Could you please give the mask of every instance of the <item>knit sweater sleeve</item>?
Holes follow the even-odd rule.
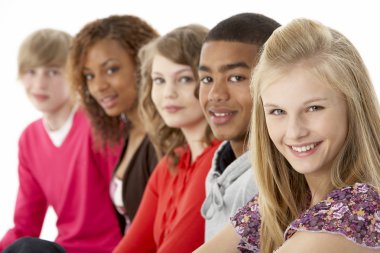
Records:
[[[7,231],[0,243],[0,252],[15,240],[24,236],[29,236],[38,237],[41,231],[45,215],[48,207],[46,198],[39,184],[27,164],[28,148],[25,144],[21,136],[19,143],[19,165],[18,169],[19,179],[19,186],[14,215],[14,227]]]

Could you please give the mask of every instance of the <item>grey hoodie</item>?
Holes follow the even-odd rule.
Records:
[[[205,241],[207,241],[220,231],[226,224],[230,222],[230,217],[234,215],[237,209],[245,205],[258,192],[253,178],[253,174],[251,169],[250,154],[249,150],[235,160],[226,168],[222,174],[217,170],[217,162],[223,152],[223,149],[228,142],[227,140],[220,145],[213,158],[212,166],[206,178],[206,198],[201,208],[202,215],[205,219]]]

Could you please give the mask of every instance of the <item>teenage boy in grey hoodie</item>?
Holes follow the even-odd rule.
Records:
[[[257,191],[255,185],[251,168],[249,153],[246,146],[252,106],[252,99],[250,93],[250,83],[251,73],[258,59],[259,50],[275,29],[281,25],[277,21],[260,14],[250,13],[242,13],[230,17],[220,22],[213,28],[209,32],[202,47],[199,65],[199,74],[200,80],[199,99],[206,118],[216,138],[224,141],[220,146],[214,157],[211,168],[206,179],[206,197],[201,210],[202,214],[206,221],[205,236],[206,241],[210,239],[223,228],[230,218],[238,209],[249,201]]]

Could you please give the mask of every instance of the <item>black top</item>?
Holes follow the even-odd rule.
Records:
[[[215,170],[221,174],[222,174],[227,167],[234,161],[236,160],[236,157],[231,146],[230,142],[228,142],[221,148],[222,149],[218,151],[217,156],[216,168]]]
[[[123,201],[124,207],[126,211],[126,214],[129,218],[132,221],[136,213],[141,201],[147,182],[157,163],[157,156],[154,148],[152,144],[147,136],[145,136],[139,147],[136,151],[128,165],[126,172],[123,177],[122,181],[123,183],[122,187]],[[119,160],[115,168],[114,173],[119,166],[128,146],[128,138],[125,142],[123,149],[120,155]],[[119,213],[119,219],[122,231],[124,234],[125,226],[125,217],[122,217]]]

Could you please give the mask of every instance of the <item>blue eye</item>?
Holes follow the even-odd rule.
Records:
[[[25,71],[25,74],[30,75],[34,75],[35,73],[35,69],[29,69]]]
[[[165,80],[164,79],[160,77],[155,77],[157,78],[152,78],[152,80],[153,84],[160,85],[165,83]]]
[[[179,83],[187,84],[193,82],[194,80],[194,78],[190,76],[183,76],[179,78]]]
[[[47,71],[47,75],[50,77],[51,77],[55,76],[59,74],[59,71],[56,69],[50,69]]]
[[[270,114],[275,115],[282,115],[287,113],[283,110],[281,109],[273,109],[275,110],[271,110],[270,113]]]
[[[322,110],[324,108],[322,106],[312,105],[314,106],[310,106],[308,109],[309,112],[310,110],[310,112]]]

